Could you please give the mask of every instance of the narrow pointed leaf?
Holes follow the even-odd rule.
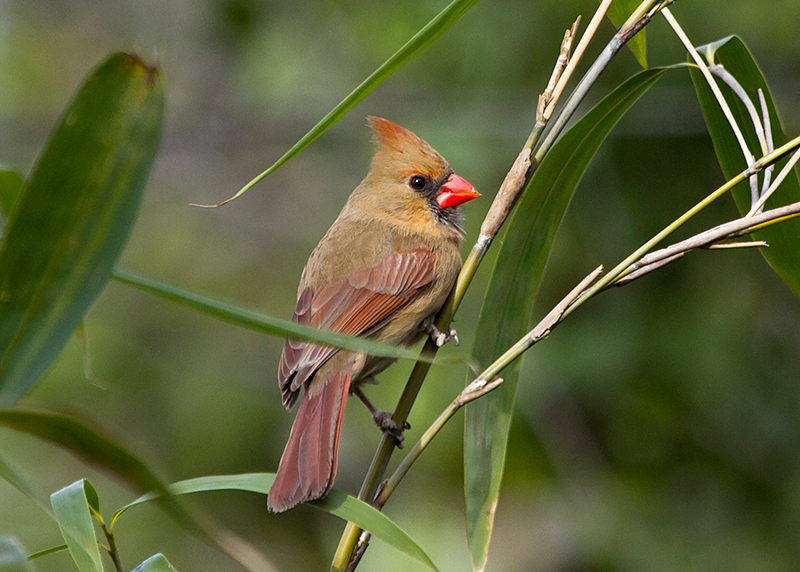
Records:
[[[7,224],[11,220],[15,212],[24,187],[24,180],[21,175],[13,171],[3,170],[0,173],[0,210]]]
[[[145,560],[142,564],[135,568],[133,572],[176,572],[175,568],[172,566],[162,554],[157,554]]]
[[[623,25],[626,21],[641,4],[640,0],[615,0],[609,8],[607,15],[613,24],[619,28]],[[627,46],[631,50],[643,69],[647,69],[646,40],[645,30],[644,28],[627,42]]]
[[[429,45],[466,13],[479,0],[454,0],[358,86],[292,147],[270,167],[252,180],[233,196],[217,206],[234,200],[291,159],[336,123],[378,86],[396,71]]]
[[[665,72],[667,68],[654,68],[635,75],[602,100],[556,142],[531,179],[510,222],[495,265],[480,315],[473,353],[480,365],[487,365],[521,338],[529,329],[529,319],[538,287],[553,240],[567,205],[583,173],[602,142],[627,109]],[[503,470],[509,429],[518,374],[518,364],[503,373],[505,381],[497,390],[466,406],[465,423],[465,493],[468,542],[474,569],[479,571],[485,569]]]
[[[112,276],[119,282],[179,304],[229,323],[270,335],[305,340],[366,353],[371,355],[416,360],[420,359],[418,353],[411,350],[319,329],[235,306],[124,270],[116,269]],[[436,363],[446,363],[440,360]]]
[[[712,57],[713,63],[720,64],[735,77],[749,96],[760,114],[760,106],[757,91],[762,89],[767,103],[775,149],[788,141],[768,87],[762,73],[745,44],[737,37],[733,36],[697,49],[701,54]],[[744,171],[747,166],[734,134],[700,71],[691,67],[692,78],[723,174],[729,179]],[[753,234],[753,239],[766,241],[769,247],[759,249],[763,256],[775,271],[796,294],[800,296],[800,218],[771,226]],[[761,156],[760,148],[750,116],[743,104],[728,86],[721,81],[717,81],[747,142],[750,151],[757,157]],[[780,187],[766,202],[765,210],[800,201],[800,185],[795,171],[789,174]],[[751,208],[750,190],[748,184],[742,184],[733,190],[733,197],[741,213],[746,214]],[[787,160],[776,163],[775,170],[776,176]]]
[[[80,572],[104,572],[102,566],[96,534],[89,507],[89,502],[87,498],[87,489],[88,481],[82,479],[56,492],[51,495],[51,502],[60,530],[74,562]]]
[[[0,478],[4,479],[26,496],[52,517],[53,514],[49,506],[43,502],[30,486],[27,481],[13,465],[8,461],[0,456]]]
[[[11,403],[20,397],[50,365],[108,279],[137,213],[141,195],[159,144],[163,120],[163,93],[159,71],[146,65],[135,56],[120,53],[111,56],[90,75],[63,114],[37,162],[8,229],[0,255],[0,402]]]
[[[32,572],[32,568],[27,558],[25,551],[19,542],[14,538],[0,538],[0,572]]]
[[[48,555],[63,551],[68,550],[68,546],[65,544],[56,546],[31,554],[29,557],[30,560],[34,560]]]
[[[145,463],[122,446],[95,430],[72,418],[54,413],[0,409],[0,425],[38,437],[60,446],[90,464],[122,480],[127,486],[140,493],[155,491],[158,501],[173,518],[190,532],[208,544],[224,552],[236,560],[249,570],[272,570],[273,566],[249,545],[229,532],[221,529],[215,524],[190,513],[168,490]]]
[[[424,551],[397,525],[385,515],[373,507],[356,498],[334,489],[321,499],[308,503],[310,505],[353,523],[434,570],[437,568]],[[274,481],[275,473],[252,473],[250,474],[211,476],[195,478],[175,483],[168,487],[172,494],[179,495],[200,492],[229,490],[245,491],[267,495]],[[136,505],[156,498],[155,494],[148,494],[119,509],[114,516],[114,521],[130,508]]]

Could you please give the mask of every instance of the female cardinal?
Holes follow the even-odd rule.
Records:
[[[431,319],[444,303],[461,267],[460,245],[463,237],[460,214],[454,207],[479,196],[470,183],[455,174],[443,157],[418,136],[386,119],[370,117],[369,122],[376,135],[377,149],[367,176],[352,193],[341,213],[311,254],[301,276],[293,321],[385,343],[406,346],[419,341],[425,332],[437,335],[441,344],[449,338],[434,329]],[[395,360],[293,340],[285,341],[277,375],[284,405],[290,410],[304,385],[306,390],[268,498],[268,508],[279,513],[299,503],[323,497],[332,486],[337,466],[338,445],[347,395],[352,392],[364,400],[382,429],[398,431],[388,414],[374,409],[357,386],[390,366]]]

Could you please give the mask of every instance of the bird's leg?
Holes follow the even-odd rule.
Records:
[[[358,397],[365,405],[369,410],[372,415],[374,421],[381,430],[393,436],[397,442],[397,446],[402,449],[404,440],[403,431],[412,427],[406,421],[400,429],[393,419],[391,412],[378,409],[374,406],[361,389],[360,387],[356,386],[351,388],[350,392]]]
[[[427,333],[438,347],[441,347],[453,339],[457,347],[461,344],[456,331],[453,327],[448,327],[448,332],[446,333],[441,332],[436,326],[432,318],[425,319],[420,326],[421,331]]]

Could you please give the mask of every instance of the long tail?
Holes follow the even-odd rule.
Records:
[[[274,512],[282,512],[302,502],[322,497],[330,490],[336,473],[339,439],[346,401],[352,374],[339,374],[328,381],[320,393],[309,398],[307,390],[296,416],[287,445],[282,456],[276,478],[268,496],[267,507]]]

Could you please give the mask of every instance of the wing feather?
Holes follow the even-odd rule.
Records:
[[[422,248],[407,252],[396,252],[374,267],[363,268],[341,280],[323,287],[316,293],[307,287],[299,296],[293,318],[295,322],[350,335],[368,335],[377,331],[398,311],[415,299],[420,290],[432,282],[434,273],[435,255],[428,249]],[[282,351],[278,375],[284,405],[290,409],[295,402],[301,387],[308,382],[320,367],[337,352],[338,348],[294,340],[287,340]]]

